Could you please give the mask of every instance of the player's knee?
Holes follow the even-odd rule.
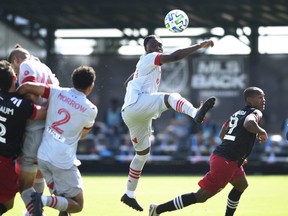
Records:
[[[197,203],[202,203],[206,202],[209,198],[210,197],[204,196],[198,196],[196,197]]]
[[[247,189],[249,185],[248,182],[245,182],[242,186],[242,191],[246,190]]]
[[[198,190],[195,194],[195,196],[197,203],[202,203],[206,202],[209,198],[213,196],[213,194],[207,190],[205,190],[201,188],[201,189]]]
[[[236,190],[240,192],[244,192],[248,187],[248,182],[246,181],[244,182],[243,182],[240,184],[236,186],[235,187]]]
[[[74,205],[72,209],[70,209],[70,212],[73,213],[77,213],[82,211],[83,209],[83,202],[81,203],[82,202],[77,202],[77,200],[75,204],[77,205]]]
[[[78,205],[76,210],[75,213],[80,212],[83,210],[83,205]]]

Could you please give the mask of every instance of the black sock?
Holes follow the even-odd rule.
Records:
[[[196,203],[196,198],[194,193],[188,193],[190,194],[185,194],[178,196],[172,200],[158,206],[155,213],[160,214],[164,212],[178,210],[183,208],[189,205]]]
[[[239,202],[241,195],[244,192],[241,192],[237,190],[234,187],[230,192],[228,196],[226,211],[225,216],[233,216],[236,209],[239,203]]]
[[[7,212],[7,209],[5,205],[1,203],[0,206],[0,215],[1,215],[6,212]]]

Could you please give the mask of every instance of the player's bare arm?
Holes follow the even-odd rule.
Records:
[[[214,46],[214,42],[211,40],[206,40],[198,44],[193,45],[189,47],[181,49],[179,49],[169,54],[165,54],[163,53],[160,58],[160,63],[162,64],[166,63],[173,62],[180,60],[190,55],[196,51],[202,48],[207,48],[212,47]]]
[[[24,83],[17,88],[16,92],[21,95],[24,95],[29,93],[32,94],[39,96],[40,96],[44,95],[45,91],[45,89],[46,85],[41,83],[27,82],[25,83]]]
[[[259,126],[258,121],[257,115],[254,114],[256,113],[251,113],[251,114],[247,116],[245,120],[243,125],[247,131],[248,130],[251,133],[257,134],[257,138],[260,142],[264,142],[267,141],[268,137],[267,133],[263,128]]]
[[[228,127],[228,123],[229,122],[225,121],[221,128],[219,136],[222,141],[224,140],[224,137],[227,131]]]

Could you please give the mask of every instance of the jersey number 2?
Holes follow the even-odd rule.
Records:
[[[64,116],[63,118],[53,123],[51,127],[55,130],[60,134],[62,134],[64,131],[58,127],[66,123],[70,120],[70,113],[65,109],[63,108],[58,110],[58,114],[61,114],[59,115],[63,114]]]

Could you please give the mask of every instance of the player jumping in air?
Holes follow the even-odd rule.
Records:
[[[125,99],[122,108],[122,117],[129,129],[130,137],[136,153],[130,164],[127,185],[126,193],[121,197],[121,201],[136,210],[143,211],[143,209],[137,202],[135,198],[135,191],[143,168],[149,156],[151,144],[150,138],[152,131],[152,120],[160,117],[161,113],[171,108],[178,112],[186,114],[193,118],[196,123],[200,123],[204,120],[205,115],[214,105],[215,101],[214,97],[209,98],[203,105],[202,101],[199,108],[195,108],[191,103],[184,98],[178,93],[168,93],[158,92],[161,78],[161,65],[166,63],[178,61],[192,54],[202,48],[206,48],[214,46],[213,41],[207,40],[195,45],[182,49],[176,50],[175,52],[168,54],[163,54],[162,42],[160,38],[154,35],[149,35],[144,40],[144,46],[146,53],[141,56],[136,66],[136,71],[129,77],[125,83],[127,85]]]

